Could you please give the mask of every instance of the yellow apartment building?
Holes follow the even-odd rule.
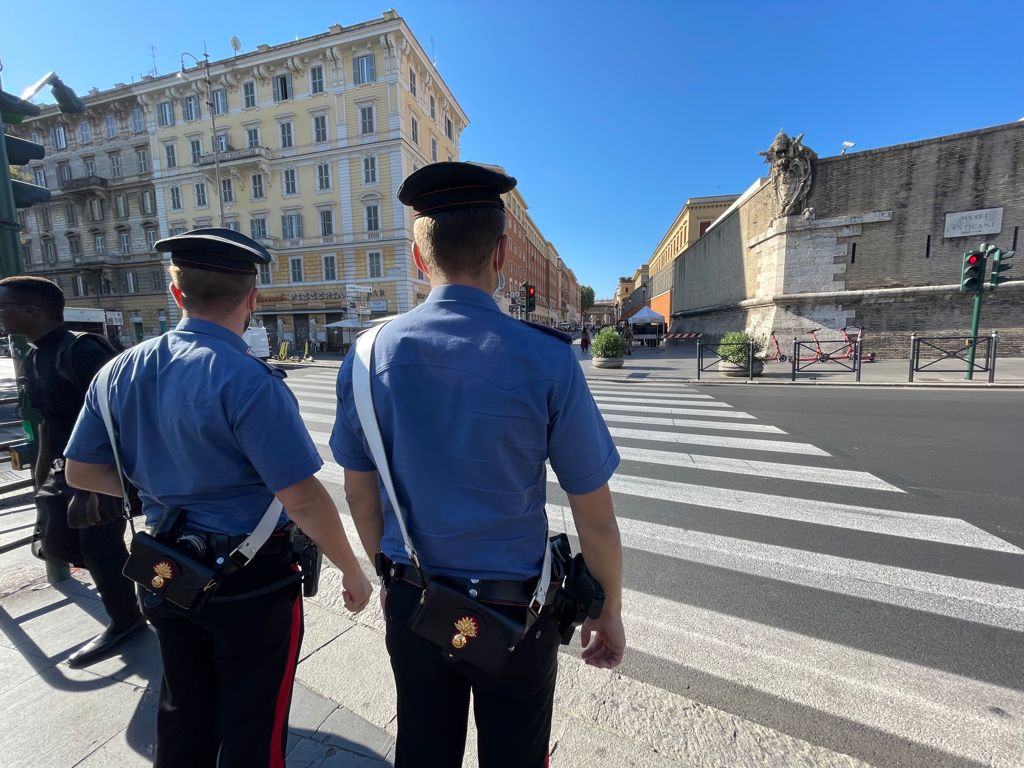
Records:
[[[281,341],[339,346],[343,336],[326,328],[332,323],[406,312],[426,298],[430,286],[412,260],[412,217],[396,198],[401,180],[426,163],[459,159],[459,138],[469,121],[404,21],[391,10],[379,19],[347,27],[333,26],[325,33],[208,63],[183,56],[186,67],[181,74],[145,79],[136,89],[149,123],[153,177],[162,233],[175,234],[197,227],[222,225],[252,236],[267,246],[274,261],[259,274],[261,293],[256,320],[267,328],[273,347]]]

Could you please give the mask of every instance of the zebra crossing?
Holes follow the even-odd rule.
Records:
[[[845,458],[728,405],[728,399],[674,383],[591,381],[591,391],[623,458],[611,483],[625,554],[624,610],[630,649],[622,674],[877,765],[1024,766],[1024,591],[1017,580],[1000,577],[1008,564],[1024,567],[1024,552],[963,520],[929,515],[922,503],[891,480],[848,466]],[[343,484],[343,472],[331,462],[328,441],[335,408],[334,371],[307,370],[288,378],[309,431],[327,461],[320,478],[331,485]],[[567,498],[549,468],[548,509],[553,528],[576,536]],[[963,563],[980,558],[995,564],[991,569],[967,568]]]

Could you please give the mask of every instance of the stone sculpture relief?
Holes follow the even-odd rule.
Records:
[[[777,202],[776,218],[794,215],[801,211],[812,184],[812,161],[817,159],[816,152],[802,144],[803,133],[791,139],[781,129],[767,150],[759,153],[770,167],[770,174]]]

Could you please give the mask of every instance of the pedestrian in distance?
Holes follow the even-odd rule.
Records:
[[[581,334],[580,342],[582,354],[588,354],[590,345],[590,332],[585,326]]]
[[[397,689],[396,767],[456,768],[462,765],[472,693],[480,768],[540,768],[547,765],[559,643],[582,621],[552,570],[545,502],[548,461],[569,499],[583,554],[606,601],[588,614],[582,630],[583,659],[593,666],[610,669],[620,663],[626,646],[621,614],[621,547],[608,481],[620,460],[565,333],[503,315],[492,297],[508,252],[502,196],[515,186],[515,179],[486,167],[457,161],[427,165],[404,180],[397,196],[415,211],[413,256],[417,267],[430,277],[431,291],[424,303],[359,340],[339,370],[337,417],[329,445],[345,473],[346,497],[363,546],[376,560],[385,593],[386,642]]]
[[[630,356],[633,342],[633,334],[631,326],[627,321],[623,328],[623,336],[626,343],[626,354]]]
[[[109,654],[131,634],[144,627],[133,585],[121,572],[128,555],[124,542],[125,522],[120,503],[112,498],[70,488],[65,480],[65,450],[92,376],[117,353],[110,341],[96,334],[73,334],[64,323],[65,296],[59,286],[44,277],[18,276],[0,279],[0,320],[8,333],[25,335],[32,346],[24,364],[29,403],[42,414],[33,469],[39,515],[33,545],[37,555],[87,568],[110,621],[102,633],[71,654],[68,660],[73,669],[87,666]]]
[[[113,495],[121,494],[117,463],[139,490],[152,535],[136,533],[126,570],[143,585],[142,609],[156,631],[164,666],[157,717],[156,768],[261,768],[283,766],[292,689],[303,632],[300,578],[307,595],[315,588],[316,560],[307,535],[342,572],[344,606],[353,613],[363,610],[373,592],[345,536],[332,498],[314,476],[323,462],[300,418],[296,399],[284,383],[285,373],[252,356],[242,337],[257,302],[257,265],[270,263],[270,252],[251,239],[226,228],[202,228],[156,242],[156,250],[170,253],[171,294],[185,316],[173,331],[133,347],[100,372],[92,385],[68,446],[67,478],[75,486]],[[104,419],[104,401],[117,441],[113,446]],[[153,571],[136,578],[134,569],[139,562]],[[267,414],[274,418],[273,440],[268,438]]]

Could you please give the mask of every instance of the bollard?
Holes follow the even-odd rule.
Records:
[[[70,565],[66,562],[47,559],[45,561],[45,567],[47,582],[52,585],[71,579]]]
[[[697,373],[697,381],[700,381],[701,377],[701,372],[703,360],[703,349],[702,342],[699,338],[697,341],[697,360],[698,364]]]
[[[909,366],[908,383],[912,383],[914,381],[915,365],[915,360],[917,344],[917,339],[915,334],[912,334],[910,338],[911,344]]]
[[[988,383],[994,383],[998,332],[993,330],[991,337],[989,353],[990,357]]]
[[[791,362],[791,379],[794,383],[796,380],[797,365],[798,357],[797,358],[798,345],[797,338],[795,336],[793,339]]]
[[[751,340],[747,342],[748,344],[748,383],[752,382],[753,376],[753,341]]]
[[[859,336],[854,345],[854,360],[855,382],[860,383],[861,379],[862,359],[862,349],[861,351],[862,342]]]

